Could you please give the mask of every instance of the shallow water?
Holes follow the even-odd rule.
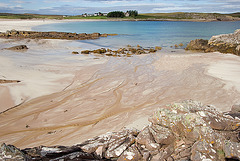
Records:
[[[135,46],[138,44],[144,47],[151,47],[156,46],[169,47],[175,44],[182,43],[186,45],[189,41],[197,38],[208,39],[214,35],[230,33],[234,32],[236,29],[240,28],[240,21],[232,22],[182,22],[160,21],[99,21],[95,22],[72,22],[52,24],[38,26],[31,29],[41,31],[54,31],[65,32],[88,33],[92,33],[96,32],[103,33],[113,33],[120,34],[117,36],[113,36],[105,38],[101,38],[97,40],[87,40],[81,41],[84,43],[94,45],[101,47],[112,48],[117,48],[125,46],[129,44]]]

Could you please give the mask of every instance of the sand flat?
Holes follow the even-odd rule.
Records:
[[[226,84],[226,88],[229,89],[233,89],[231,88],[238,90],[240,93],[240,57],[235,55],[230,54],[226,55],[224,55],[226,56],[215,63],[213,63],[209,66],[208,71],[209,74],[220,79]]]

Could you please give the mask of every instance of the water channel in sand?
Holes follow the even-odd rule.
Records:
[[[111,57],[98,57],[85,56],[89,62],[93,62],[92,65],[86,64],[79,67],[79,63],[75,60],[65,69],[64,73],[72,73],[73,75],[68,83],[61,87],[61,90],[28,100],[22,104],[0,114],[0,140],[9,144],[13,144],[20,148],[44,145],[48,146],[53,145],[71,145],[79,143],[89,138],[111,131],[115,131],[127,126],[141,128],[147,123],[147,118],[152,114],[155,109],[171,102],[192,99],[200,101],[206,104],[214,104],[219,109],[223,111],[229,110],[233,104],[238,103],[240,94],[238,90],[232,86],[226,86],[226,82],[210,75],[207,71],[211,64],[220,63],[224,63],[226,60],[239,63],[239,57],[235,56],[230,56],[217,53],[203,53],[187,54],[182,50],[176,50],[176,53],[167,53],[170,51],[161,51],[155,54],[135,56],[127,58]],[[62,64],[57,63],[53,64],[55,71],[63,69]],[[46,64],[40,66],[47,68]],[[103,63],[96,63],[99,61]]]

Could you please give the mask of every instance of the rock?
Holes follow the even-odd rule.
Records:
[[[204,51],[208,49],[209,48],[208,41],[209,40],[197,39],[195,40],[190,41],[190,43],[186,46],[185,50],[197,50]]]
[[[220,158],[219,158],[218,158],[216,150],[213,148],[212,144],[210,144],[204,139],[201,140],[196,142],[195,142],[192,147],[191,150],[192,155],[191,156],[191,160],[198,161],[202,161],[203,159],[214,160],[219,160]],[[223,159],[225,158],[221,158],[222,159]]]
[[[101,54],[107,53],[106,52],[108,51],[104,48],[99,49],[91,51],[94,53]]]
[[[5,32],[0,33],[0,37],[5,38],[18,38],[22,39],[26,38],[35,39],[60,39],[75,40],[79,40],[96,39],[101,37],[114,36],[118,34],[106,34],[94,33],[90,34],[82,33],[78,34],[76,33],[58,32],[47,32],[29,31],[20,31],[12,30],[4,33]]]
[[[80,54],[78,52],[74,51],[73,50],[72,54]]]
[[[139,46],[139,47],[136,48],[132,47],[125,48],[121,48],[117,50],[106,49],[104,48],[94,50],[90,51],[91,50],[85,50],[81,51],[81,54],[86,54],[95,53],[104,55],[108,56],[119,57],[132,57],[132,55],[138,55],[150,53],[153,53],[157,51],[158,50],[156,49],[161,50],[161,47],[154,47],[157,49],[152,48],[148,49],[145,49]]]
[[[133,135],[129,135],[129,136],[124,137],[109,144],[107,149],[105,153],[105,156],[107,159],[120,157],[125,150],[135,142],[135,137]]]
[[[149,53],[154,53],[158,50],[153,49],[155,48],[150,48],[149,51]]]
[[[88,153],[84,152],[80,147],[76,146],[69,147],[61,146],[57,146],[49,147],[41,146],[39,147],[23,149],[22,152],[24,152],[30,158],[32,158],[29,160],[50,160],[50,159],[54,161],[63,160],[100,160],[100,159],[96,154]]]
[[[142,159],[142,156],[137,147],[134,143],[133,145],[123,152],[122,154],[118,159],[118,161],[138,161]]]
[[[0,84],[7,83],[18,83],[22,81],[16,80],[10,80],[0,79]]]
[[[231,112],[236,113],[240,113],[240,105],[233,105],[231,109]]]
[[[142,145],[143,145],[150,151],[158,150],[160,147],[160,145],[156,143],[150,131],[148,126],[144,128],[139,134],[136,139],[136,142]]]
[[[182,43],[179,44],[180,48],[181,47],[185,45]]]
[[[27,158],[23,152],[19,149],[12,145],[7,145],[3,143],[1,146],[0,153],[0,160],[10,160],[14,161],[15,160],[24,161],[26,158],[27,160]]]
[[[102,37],[107,37],[109,35],[105,33],[100,35]]]
[[[4,159],[7,157],[13,160],[17,158],[21,160],[27,159],[32,160],[85,160],[116,160],[120,161],[129,160],[133,161],[142,160],[151,160],[182,161],[189,160],[198,161],[207,160],[211,161],[240,160],[240,119],[233,117],[227,113],[222,113],[216,110],[215,106],[209,105],[204,105],[199,102],[191,100],[187,100],[179,103],[173,103],[159,108],[149,119],[150,124],[140,131],[133,129],[124,129],[118,132],[112,132],[92,138],[80,144],[69,147],[61,146],[56,146],[48,147],[42,146],[20,150],[13,146],[3,144],[0,153],[0,159]],[[237,106],[235,112],[239,112]]]
[[[149,130],[151,134],[156,142],[157,143],[161,145],[167,145],[171,144],[174,140],[175,139],[174,136],[169,129],[162,126],[156,125],[151,125],[149,128]]]
[[[88,50],[85,50],[81,51],[81,54],[88,54],[92,51]]]
[[[236,30],[234,33],[230,34],[225,34],[214,36],[212,36],[210,40],[207,42],[211,45],[216,45],[216,46],[222,43],[225,43],[230,45],[230,44],[234,45],[236,44],[240,44],[240,29]]]
[[[199,39],[193,40],[189,43],[185,49],[188,50],[200,50],[206,52],[211,52],[218,51],[222,53],[230,53],[238,55],[240,55],[240,28],[233,33],[229,34],[216,35],[218,36],[212,36],[210,40],[205,40]]]
[[[135,129],[125,129],[121,131],[113,133],[108,133],[104,135],[99,136],[92,139],[86,140],[88,141],[81,143],[83,144],[77,145],[85,152],[92,153],[98,151],[99,154],[99,152],[99,147],[102,149],[100,150],[102,153],[100,154],[99,155],[109,159],[118,157],[135,142],[135,139],[139,132]]]
[[[106,34],[109,36],[115,36],[119,34],[117,34]]]
[[[8,48],[6,48],[4,49],[17,51],[23,50],[27,50],[29,48],[25,45],[17,45],[19,46],[15,46]]]
[[[232,158],[236,160],[240,160],[240,143],[233,142],[229,140],[226,140],[223,145],[223,151],[225,155],[225,158]]]
[[[163,47],[157,46],[155,46],[155,50],[161,50],[162,48]]]
[[[239,44],[236,48],[236,52],[238,53],[239,56],[240,50],[240,46]]]
[[[225,113],[228,115],[232,116],[234,118],[239,118],[240,120],[240,105],[233,105],[231,109],[231,111]],[[240,140],[240,135],[239,138]]]

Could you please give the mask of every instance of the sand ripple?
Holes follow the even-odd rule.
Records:
[[[180,55],[174,54],[170,55],[152,54],[154,55],[138,56],[131,58],[110,58],[106,64],[83,68],[76,74],[72,84],[64,89],[63,91],[36,98],[22,104],[10,110],[0,114],[0,140],[20,147],[26,147],[42,145],[70,145],[79,143],[84,140],[100,134],[121,129],[125,126],[130,124],[139,119],[143,119],[153,113],[153,110],[167,103],[181,100],[190,99],[199,100],[205,104],[212,103],[216,105],[220,110],[225,111],[231,108],[231,105],[237,102],[240,94],[235,88],[227,89],[223,87],[227,84],[207,73],[207,68],[211,63],[226,59],[220,55],[201,54],[193,55]],[[81,73],[88,72],[90,77],[83,82]]]

